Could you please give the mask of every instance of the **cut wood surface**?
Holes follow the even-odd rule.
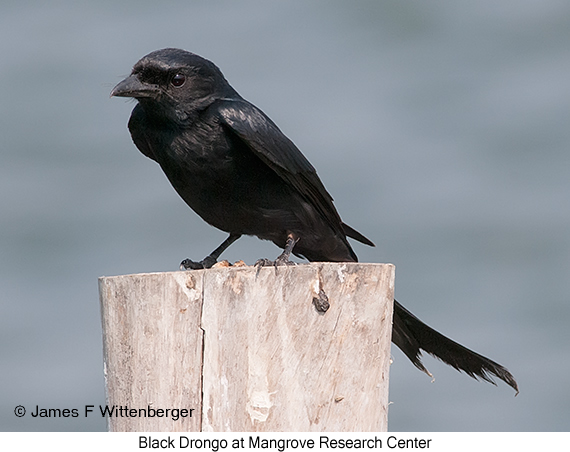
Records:
[[[113,416],[109,418],[109,430],[118,431],[387,431],[388,382],[394,278],[394,268],[391,264],[313,263],[299,266],[261,268],[247,267],[103,277],[99,280],[103,327],[107,405],[137,410],[137,416]],[[331,307],[324,313],[317,310],[313,301],[324,291]],[[191,415],[174,420],[172,412],[166,416],[166,409],[193,410]],[[163,416],[149,416],[150,408],[163,410]]]

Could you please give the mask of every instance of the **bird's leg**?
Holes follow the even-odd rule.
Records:
[[[221,254],[233,243],[241,237],[241,234],[236,234],[230,233],[227,239],[211,253],[207,256],[201,261],[197,262],[187,259],[183,260],[180,265],[180,270],[197,269],[206,269],[210,268],[214,265]]]
[[[295,245],[299,240],[299,238],[295,237],[293,233],[289,233],[287,237],[286,245],[283,252],[277,257],[275,261],[264,258],[259,259],[255,264],[256,267],[271,266],[297,265],[295,263],[289,260],[290,256]]]
[[[275,261],[275,266],[288,265],[295,265],[295,263],[289,260],[294,247],[299,240],[299,237],[294,237],[293,233],[289,233],[286,242],[286,246],[283,252],[279,255]]]

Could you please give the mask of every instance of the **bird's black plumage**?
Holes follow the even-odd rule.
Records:
[[[185,261],[185,266],[191,268],[211,266],[223,251],[242,235],[252,235],[267,240],[311,261],[356,262],[357,257],[347,240],[347,236],[373,247],[372,241],[342,222],[331,197],[320,180],[314,168],[298,149],[262,111],[242,98],[227,82],[219,69],[211,62],[197,55],[178,49],[163,49],[150,53],[135,64],[131,75],[113,89],[111,96],[131,97],[138,100],[128,124],[134,142],[142,153],[160,165],[175,189],[188,205],[209,224],[230,234],[227,240],[202,262]],[[492,382],[491,376],[497,376],[518,391],[514,378],[504,367],[452,341],[426,325],[395,301],[392,340],[420,370],[427,372],[420,359],[422,349],[470,376]]]

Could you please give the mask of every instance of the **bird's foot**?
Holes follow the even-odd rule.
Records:
[[[180,270],[189,270],[208,269],[212,267],[217,261],[217,259],[211,256],[206,256],[202,261],[196,262],[189,259],[183,260],[180,264]]]
[[[254,266],[258,268],[258,274],[260,268],[263,267],[271,266],[275,267],[297,265],[297,264],[289,259],[291,255],[293,249],[295,245],[300,239],[294,236],[292,232],[287,235],[286,245],[283,252],[277,257],[275,261],[272,261],[266,258],[258,259]]]
[[[272,266],[276,267],[283,266],[291,266],[298,265],[294,262],[289,260],[289,256],[282,254],[274,260],[276,261],[272,261],[266,258],[262,258],[257,260],[254,266],[259,268]]]

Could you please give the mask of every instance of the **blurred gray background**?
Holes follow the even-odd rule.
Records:
[[[226,237],[206,224],[180,200],[157,165],[135,150],[125,125],[135,103],[109,97],[109,92],[144,54],[163,47],[182,47],[214,61],[239,93],[265,111],[310,159],[333,197],[344,220],[377,243],[376,249],[354,244],[361,261],[395,263],[397,298],[421,319],[445,334],[510,368],[522,389],[518,397],[502,382],[497,387],[477,382],[426,356],[425,361],[436,381],[417,371],[395,347],[391,366],[389,428],[394,431],[548,431],[569,429],[570,319],[570,2],[553,0],[483,1],[474,2],[436,1],[195,1],[55,1],[46,3],[3,0],[0,13],[0,430],[105,430],[102,418],[38,419],[14,416],[14,407],[75,408],[104,403],[102,347],[97,280],[98,276],[175,270],[183,257],[202,258]],[[271,244],[247,237],[231,247],[223,257],[252,263],[259,257],[275,257],[279,251]]]

